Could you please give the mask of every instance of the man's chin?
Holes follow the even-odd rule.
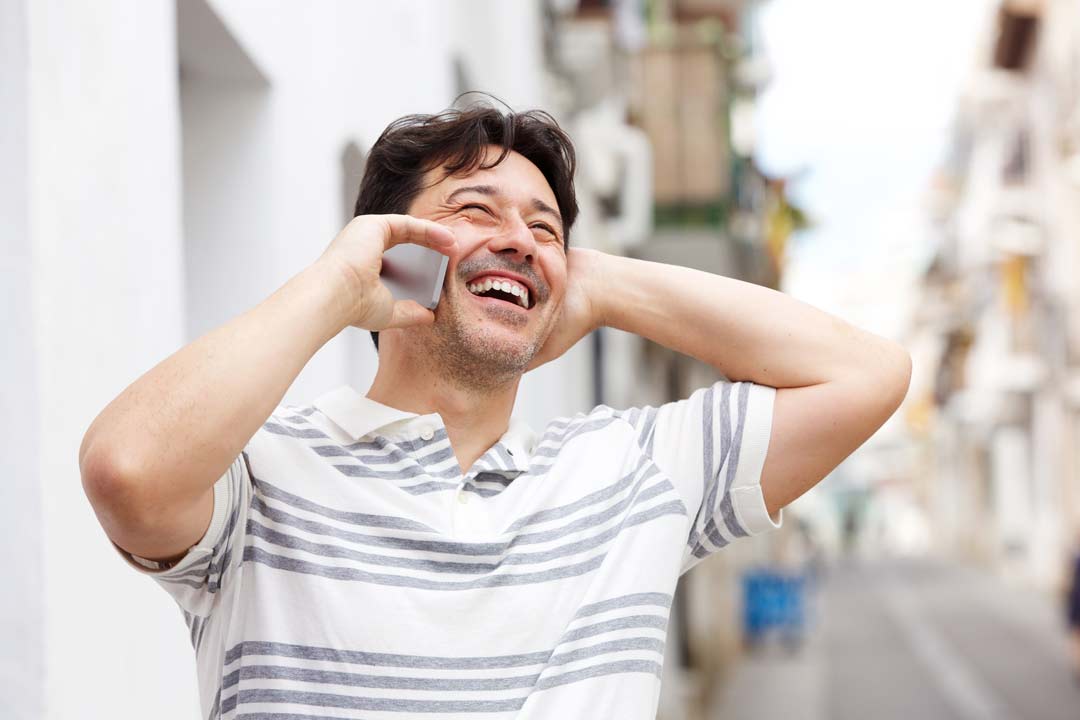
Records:
[[[466,374],[472,378],[484,377],[491,381],[504,381],[523,374],[537,352],[537,345],[534,339],[508,328],[495,328],[489,323],[482,327],[467,328],[448,337],[444,336],[436,349],[435,363],[446,365],[453,374]]]

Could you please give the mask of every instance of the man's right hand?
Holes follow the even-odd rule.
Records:
[[[426,247],[449,256],[456,247],[455,237],[448,228],[435,222],[406,215],[360,215],[348,223],[315,263],[342,279],[348,306],[346,310],[350,325],[373,331],[429,324],[434,321],[434,313],[413,300],[396,301],[380,278],[383,253],[396,245],[408,242]]]

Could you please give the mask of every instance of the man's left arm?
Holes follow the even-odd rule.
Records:
[[[860,329],[782,293],[750,283],[686,268],[575,249],[568,252],[569,279],[563,321],[533,365],[555,358],[589,330],[604,325],[630,332],[710,364],[731,381],[748,381],[776,388],[771,436],[762,472],[761,486],[768,512],[773,515],[815,485],[875,432],[897,410],[907,391],[912,367],[909,353],[896,343]]]

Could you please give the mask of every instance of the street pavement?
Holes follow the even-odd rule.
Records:
[[[801,648],[793,652],[778,642],[768,642],[742,659],[725,684],[716,691],[710,720],[1080,720],[1080,687],[1071,674],[1061,611],[1049,597],[1005,583],[987,574],[969,568],[924,561],[846,562],[829,567],[814,600],[814,621]]]

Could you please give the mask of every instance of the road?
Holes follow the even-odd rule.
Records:
[[[802,650],[792,653],[773,643],[746,657],[716,694],[712,720],[867,720],[1080,720],[1080,686],[1070,674],[1060,612],[1050,598],[1012,586],[974,569],[929,562],[908,561],[872,563],[848,562],[830,568],[815,600],[817,621]]]

